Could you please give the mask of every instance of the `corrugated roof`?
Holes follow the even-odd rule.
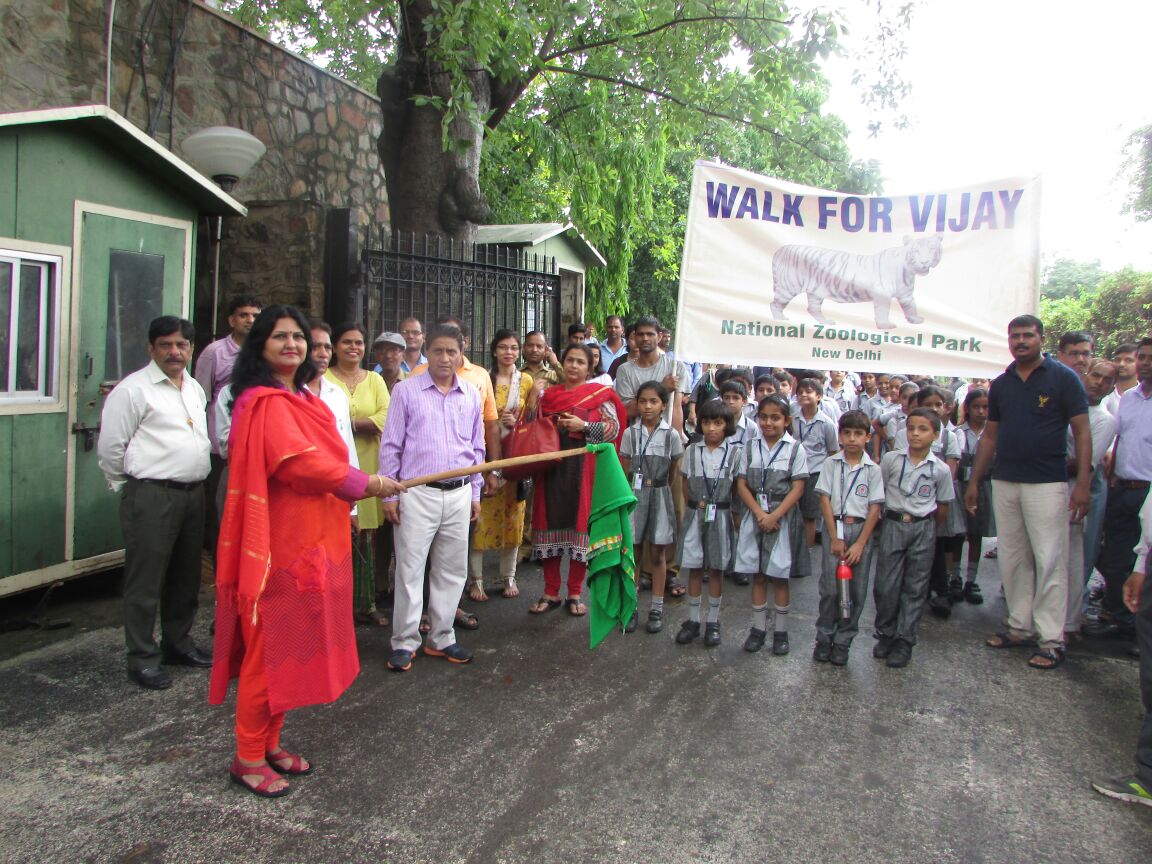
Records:
[[[155,141],[118,113],[103,105],[82,105],[4,114],[0,114],[0,128],[53,123],[64,123],[81,128],[93,136],[113,144],[116,150],[138,165],[142,172],[151,174],[173,186],[188,197],[203,215],[247,215],[246,207],[185,161]]]
[[[589,266],[606,266],[606,261],[602,255],[572,223],[548,222],[536,223],[478,226],[475,241],[479,244],[486,244],[528,247],[536,245],[563,234]]]

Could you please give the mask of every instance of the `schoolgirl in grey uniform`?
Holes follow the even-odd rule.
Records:
[[[659,632],[663,625],[663,606],[667,572],[667,548],[675,542],[676,524],[671,482],[679,482],[674,472],[685,450],[679,434],[662,416],[670,394],[661,382],[643,383],[636,391],[638,418],[624,434],[620,449],[621,461],[638,501],[632,515],[632,523],[636,562],[642,562],[644,544],[649,543],[651,552],[650,571],[652,581],[651,600],[646,628],[649,633]],[[685,592],[682,586],[674,585],[673,596],[682,596]]]
[[[976,605],[983,604],[983,596],[976,580],[983,538],[997,536],[991,494],[991,480],[986,478],[981,483],[975,515],[965,513],[968,550],[963,596],[967,602]],[[981,388],[970,388],[964,399],[964,413],[967,421],[956,428],[956,438],[960,451],[960,455],[955,487],[956,501],[963,501],[966,492],[979,442],[987,422],[988,408],[988,391]],[[953,566],[958,574],[960,571],[961,556],[964,537],[958,537],[953,550]],[[963,511],[962,506],[952,508]]]
[[[680,532],[677,559],[682,569],[690,569],[688,592],[689,618],[682,625],[676,637],[677,644],[688,644],[700,635],[703,576],[705,569],[709,574],[709,602],[704,639],[706,646],[719,645],[721,641],[719,619],[723,585],[721,574],[730,568],[733,556],[733,528],[731,520],[732,486],[742,466],[743,449],[726,440],[735,427],[733,416],[720,400],[712,399],[698,409],[698,427],[704,438],[686,449],[680,468],[684,485],[685,510]]]
[[[790,532],[793,556],[792,578],[803,578],[812,573],[812,551],[816,546],[817,521],[820,516],[819,500],[815,490],[816,479],[825,459],[839,449],[837,429],[838,413],[835,419],[819,408],[823,387],[816,379],[804,378],[796,383],[796,393],[799,407],[793,415],[791,422],[791,434],[805,451],[809,473],[805,481],[805,489],[799,505],[802,521],[794,520]],[[817,566],[822,567],[823,559],[820,555]]]
[[[773,654],[784,655],[790,652],[787,619],[790,608],[789,579],[792,567],[791,524],[799,518],[796,514],[809,472],[805,449],[788,432],[791,419],[788,400],[778,395],[764,397],[758,404],[757,420],[760,434],[746,442],[736,482],[737,493],[744,503],[745,514],[740,525],[735,568],[741,573],[753,573],[751,630],[744,644],[744,650],[755,653],[763,647],[769,630],[773,630]],[[767,609],[767,590],[770,579],[773,588],[774,610],[770,621]]]

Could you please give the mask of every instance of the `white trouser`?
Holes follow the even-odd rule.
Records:
[[[1009,613],[1009,628],[1014,636],[1037,636],[1042,649],[1062,645],[1068,598],[1069,534],[1068,486],[1066,482],[1034,484],[993,480],[993,501],[998,532],[999,566]]]
[[[431,628],[427,638],[432,648],[441,649],[455,643],[454,619],[466,577],[472,489],[468,483],[458,489],[442,491],[424,486],[414,487],[399,498],[400,523],[394,529],[396,559],[392,649],[414,651],[420,646],[419,626],[423,603],[423,582],[426,562],[430,557],[428,614]]]

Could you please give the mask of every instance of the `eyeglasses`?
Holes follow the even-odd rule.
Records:
[[[1092,356],[1092,350],[1081,350],[1079,351],[1070,351],[1064,352],[1069,356],[1075,358],[1088,358]]]
[[[405,329],[400,331],[401,335],[408,336],[422,335],[422,330],[416,329]]]

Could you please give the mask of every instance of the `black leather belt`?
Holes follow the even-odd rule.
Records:
[[[1134,490],[1147,490],[1150,486],[1150,481],[1140,480],[1130,480],[1117,478],[1114,484],[1119,488]]]
[[[922,516],[918,516],[893,510],[887,510],[884,517],[889,520],[905,523],[910,523],[923,521],[931,518],[932,514]]]
[[[697,501],[690,500],[686,502],[690,508],[704,510],[710,502],[704,501],[703,500]],[[730,509],[730,502],[715,502],[715,505],[718,510],[726,510]]]
[[[429,482],[425,484],[427,487],[441,491],[448,491],[460,488],[470,481],[468,478],[459,478],[453,480]]]
[[[142,484],[159,486],[182,491],[191,491],[202,485],[203,481],[186,482],[164,479],[142,478],[130,478],[127,479],[134,480]]]

